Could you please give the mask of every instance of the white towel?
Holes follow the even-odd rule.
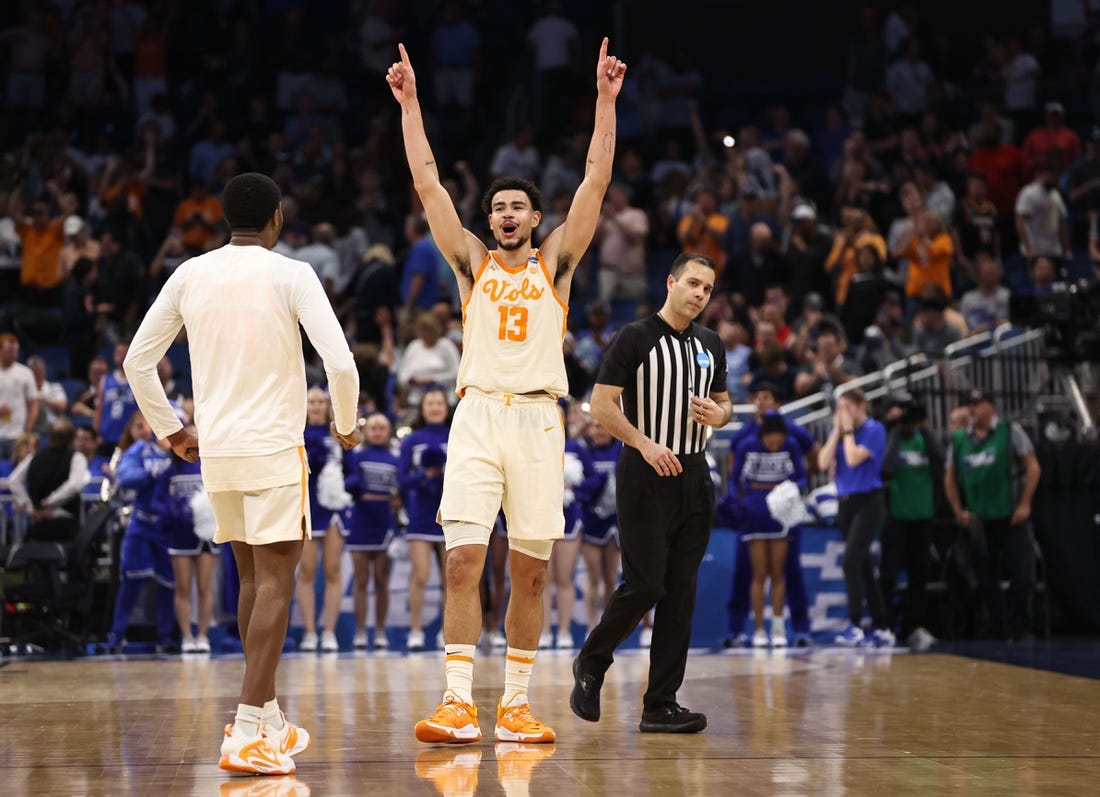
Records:
[[[778,485],[770,491],[766,497],[767,506],[773,518],[783,526],[786,530],[812,519],[806,510],[798,487],[794,482],[787,480]]]

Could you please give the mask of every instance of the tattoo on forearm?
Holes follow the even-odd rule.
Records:
[[[434,164],[434,160],[429,160],[425,162],[425,166],[430,166]]]
[[[610,132],[605,135],[603,142],[603,147],[604,151],[609,153],[612,151],[614,144],[615,134]]]

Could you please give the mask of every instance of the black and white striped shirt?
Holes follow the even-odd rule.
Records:
[[[709,429],[691,419],[689,398],[727,392],[725,351],[718,336],[710,330],[693,322],[682,334],[673,329],[657,313],[648,318],[628,324],[617,333],[605,354],[597,378],[597,383],[623,388],[622,401],[624,414],[643,434],[679,455],[699,453],[705,449]]]

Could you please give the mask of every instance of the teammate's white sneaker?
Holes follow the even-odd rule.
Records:
[[[194,652],[202,654],[203,653],[211,653],[211,645],[209,639],[206,635],[199,635],[194,639],[195,650]]]
[[[762,629],[757,629],[754,633],[752,639],[752,647],[760,649],[769,647],[769,638],[767,632]]]
[[[425,633],[421,630],[410,630],[407,640],[407,650],[410,652],[419,652],[424,650],[425,644]]]
[[[553,634],[548,630],[544,630],[540,635],[538,643],[538,649],[543,650],[553,648]]]
[[[298,650],[304,652],[317,652],[319,641],[317,634],[312,632],[306,632],[303,636],[298,646]]]
[[[297,756],[308,748],[311,742],[311,736],[305,729],[286,720],[284,713],[280,711],[280,715],[283,722],[283,728],[279,731],[265,724],[262,731],[280,752],[291,757]]]
[[[653,633],[652,628],[643,626],[640,632],[639,643],[640,648],[645,649],[649,649],[652,644],[652,637]]]
[[[224,770],[249,774],[272,775],[286,775],[295,772],[295,765],[292,758],[278,749],[278,742],[266,736],[262,732],[250,737],[243,733],[233,725],[225,725],[225,735],[221,745],[219,765]]]
[[[367,647],[367,636],[366,632],[361,630],[355,633],[353,640],[353,648],[357,650],[365,650]]]
[[[186,654],[190,654],[198,652],[196,646],[196,640],[190,636],[182,640],[181,647],[181,653]]]
[[[507,648],[507,640],[504,634],[499,631],[494,630],[489,633],[489,640],[490,646],[494,649]]]
[[[331,653],[339,651],[339,644],[335,633],[330,631],[324,631],[321,636],[320,645],[322,652]]]

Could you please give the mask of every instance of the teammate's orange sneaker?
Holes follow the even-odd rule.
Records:
[[[461,701],[452,693],[448,692],[444,700],[428,718],[417,723],[415,727],[415,736],[419,741],[430,744],[437,743],[468,744],[479,741],[482,736],[477,720],[477,710],[475,705]]]
[[[273,775],[291,775],[295,770],[294,759],[278,750],[277,742],[265,736],[262,732],[254,736],[248,736],[231,724],[225,726],[225,737],[222,742],[219,766],[224,770],[248,774]]]
[[[275,744],[280,752],[292,757],[297,756],[308,748],[311,742],[311,736],[305,729],[286,720],[285,715],[280,711],[284,726],[282,730],[277,730],[265,725],[263,731]]]
[[[483,751],[475,748],[468,748],[459,750],[435,748],[422,751],[416,758],[415,770],[418,777],[433,784],[439,794],[445,797],[473,797],[477,792],[479,769]]]
[[[495,734],[498,740],[504,742],[522,742],[530,744],[551,743],[556,742],[556,735],[553,729],[544,725],[532,715],[529,703],[506,707],[500,702],[498,706]]]

